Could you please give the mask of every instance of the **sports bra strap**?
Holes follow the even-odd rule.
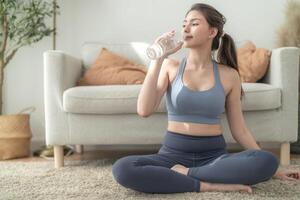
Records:
[[[184,57],[181,62],[180,64],[179,73],[180,76],[179,77],[183,74],[184,66],[186,65],[186,61],[187,59],[188,58]]]
[[[221,82],[220,81],[219,70],[217,64],[215,60],[213,60],[214,74],[215,79],[217,84],[219,85]]]

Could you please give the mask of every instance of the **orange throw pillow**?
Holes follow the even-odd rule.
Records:
[[[256,47],[253,43],[249,41],[237,49],[237,55],[239,71],[242,82],[256,82],[262,78],[265,74],[268,68],[270,60],[271,52],[272,51],[262,48],[256,48]]]
[[[91,66],[77,82],[77,86],[96,85],[102,85],[131,84],[142,84],[145,78],[147,72],[147,68],[143,65],[137,64],[111,51],[106,48],[102,48],[102,49],[95,62]]]

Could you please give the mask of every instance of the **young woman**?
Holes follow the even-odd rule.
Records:
[[[179,42],[177,46],[164,54],[161,58],[151,62],[139,95],[137,108],[139,116],[148,117],[157,109],[163,95],[167,92],[168,125],[163,144],[157,154],[141,155],[131,155],[121,158],[114,163],[112,171],[115,180],[125,187],[148,193],[168,193],[191,192],[220,191],[238,191],[252,193],[251,185],[268,180],[272,177],[293,180],[299,180],[300,171],[294,170],[279,171],[279,161],[273,153],[260,149],[245,124],[242,113],[240,100],[243,95],[238,69],[235,45],[231,37],[222,30],[225,23],[225,17],[210,5],[199,3],[193,5],[186,15],[183,23],[182,32],[183,41]],[[225,110],[233,137],[247,150],[236,153],[227,152],[219,115]],[[166,58],[183,47],[189,48],[188,56],[179,61]],[[161,37],[174,37],[174,31],[159,36],[156,41]],[[212,52],[218,49],[218,62],[212,58]]]

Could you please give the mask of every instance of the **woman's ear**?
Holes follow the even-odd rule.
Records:
[[[209,38],[213,38],[217,35],[218,31],[219,30],[215,27],[211,27],[210,30]]]

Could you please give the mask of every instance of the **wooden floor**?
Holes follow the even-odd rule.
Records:
[[[103,149],[101,150],[94,150],[84,151],[84,153],[83,154],[75,153],[69,156],[65,156],[65,160],[93,160],[105,158],[119,158],[127,155],[138,154],[142,155],[144,154],[148,154],[157,153],[158,149],[139,150],[133,149],[135,150],[119,150]],[[11,161],[25,161],[23,162],[32,161],[43,161],[47,160],[47,159],[40,157],[35,156],[31,156],[26,158],[21,158],[10,160]],[[279,158],[279,149],[265,149],[272,152]],[[291,159],[299,159],[300,161],[300,154],[291,154]],[[228,152],[237,152],[241,150],[239,150],[228,150]]]

